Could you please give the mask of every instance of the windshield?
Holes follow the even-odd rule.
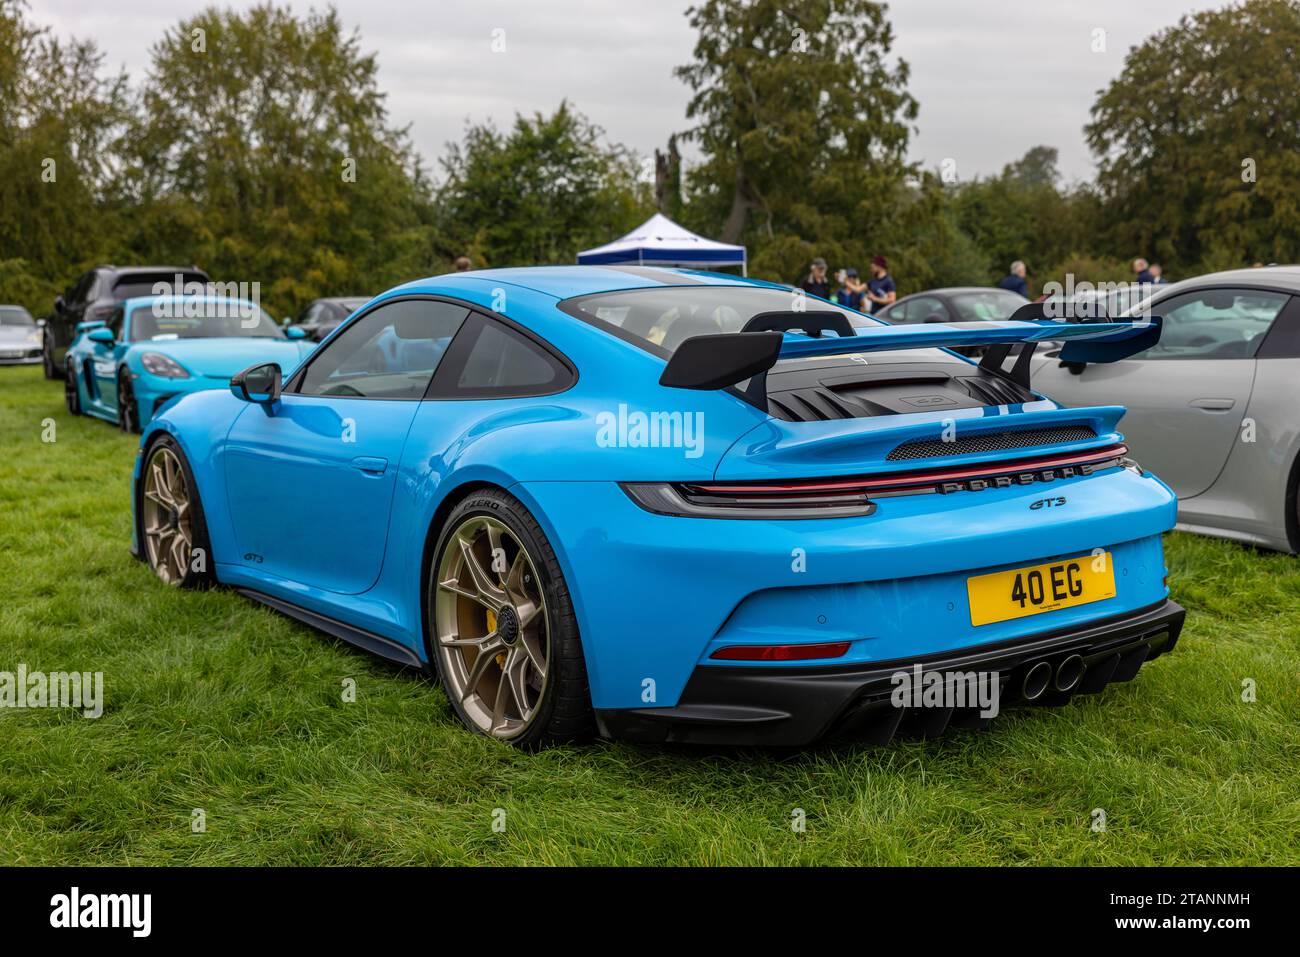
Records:
[[[329,303],[329,312],[320,318],[331,320],[340,320],[348,317],[353,312],[370,300],[362,298],[350,299]]]
[[[284,338],[284,334],[271,317],[263,310],[250,304],[232,301],[168,303],[164,302],[138,307],[131,313],[130,340],[135,341],[224,337],[257,337]]]
[[[0,306],[0,326],[11,327],[30,327],[35,325],[35,321],[27,311],[20,307]]]
[[[1014,293],[1002,290],[990,290],[986,291],[957,293],[950,295],[949,301],[960,321],[1001,320],[1008,319],[1018,308],[1025,305],[1028,300]]]
[[[179,273],[171,272],[128,273],[115,282],[112,293],[113,299],[120,301],[156,295],[193,295],[196,291],[193,287],[189,290],[183,288],[187,285],[197,284],[205,287],[210,281],[206,274],[199,272],[183,271]],[[179,274],[182,288],[176,289],[176,281]],[[158,289],[159,284],[165,284],[166,290]]]
[[[818,301],[810,303],[801,295],[788,290],[740,286],[701,285],[653,287],[591,295],[565,301],[559,306],[571,315],[604,329],[657,355],[668,358],[684,340],[695,336],[724,333],[738,333],[752,317],[762,313],[800,311],[841,313],[856,328],[875,326],[879,323],[860,313]]]

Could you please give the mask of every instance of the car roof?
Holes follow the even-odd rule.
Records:
[[[496,282],[526,289],[561,300],[586,295],[630,289],[688,285],[751,286],[780,289],[788,288],[767,281],[705,271],[633,265],[515,267],[453,272],[409,283],[399,288],[413,290],[431,285],[449,289],[466,280]]]
[[[123,301],[122,305],[126,311],[132,311],[140,307],[151,306],[159,302],[178,303],[182,304],[194,302],[213,303],[221,303],[245,305],[255,308],[260,308],[260,304],[244,299],[231,297],[207,295],[201,296],[163,295],[161,296],[151,296],[135,297]]]
[[[944,296],[967,293],[1007,293],[1011,295],[1019,295],[1013,291],[994,286],[961,286],[959,287],[946,287],[924,290],[901,297],[898,301],[916,296],[929,295],[940,295]]]
[[[136,273],[180,272],[185,273],[200,273],[206,276],[207,272],[201,268],[193,265],[185,266],[168,265],[146,266],[135,266],[123,267],[110,265],[101,267],[97,269],[120,276]]]
[[[1300,265],[1277,265],[1236,269],[1201,275],[1162,286],[1158,290],[1163,297],[1175,290],[1191,290],[1197,288],[1229,284],[1269,288],[1281,288],[1300,292]]]

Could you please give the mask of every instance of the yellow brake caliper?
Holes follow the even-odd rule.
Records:
[[[486,611],[486,617],[488,633],[496,631],[497,627],[497,617],[494,611],[490,609]],[[505,652],[500,652],[496,655],[495,660],[499,668],[503,668],[506,660],[506,656]]]

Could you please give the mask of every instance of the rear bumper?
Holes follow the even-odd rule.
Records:
[[[920,674],[986,673],[998,684],[1000,703],[1026,702],[1022,688],[1027,672],[1040,662],[1047,662],[1054,675],[1063,660],[1078,654],[1086,667],[1077,684],[1068,691],[1046,690],[1033,704],[1062,705],[1074,695],[1099,693],[1111,682],[1132,680],[1143,663],[1174,649],[1186,614],[1178,604],[1166,600],[1145,609],[1075,627],[952,652],[860,665],[817,668],[762,668],[697,666],[675,708],[599,710],[596,717],[605,736],[643,742],[795,746],[834,736],[884,745],[897,734],[934,736],[951,727],[982,727],[991,721],[976,708],[896,706],[892,698],[899,673]]]

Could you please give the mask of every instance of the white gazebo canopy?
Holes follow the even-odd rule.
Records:
[[[602,246],[578,253],[578,263],[583,265],[616,264],[693,267],[698,268],[740,265],[743,273],[748,274],[745,246],[733,245],[707,239],[687,230],[661,214],[657,213],[647,221],[621,238]]]

